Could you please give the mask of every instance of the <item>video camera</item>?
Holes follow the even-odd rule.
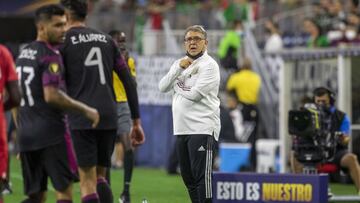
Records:
[[[311,103],[309,104],[305,104],[305,106],[299,110],[289,110],[288,126],[289,132],[293,139],[293,149],[295,152],[295,158],[300,162],[304,164],[310,165],[314,165],[318,163],[324,163],[333,159],[335,154],[337,145],[338,137],[337,133],[331,131],[331,113],[327,109],[322,106]]]

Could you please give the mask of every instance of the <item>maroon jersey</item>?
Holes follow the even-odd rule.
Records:
[[[65,83],[63,80],[63,75],[64,69],[61,55],[47,43],[39,41],[35,41],[24,47],[16,61],[16,67],[19,77],[22,94],[22,99],[18,113],[18,123],[19,125],[17,141],[21,152],[40,149],[57,144],[64,140],[65,128],[64,116],[63,112],[59,109],[50,105],[45,101],[43,89],[46,86],[53,86],[60,89],[65,89]]]

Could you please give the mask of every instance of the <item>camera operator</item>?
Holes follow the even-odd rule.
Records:
[[[313,102],[317,105],[321,106],[326,111],[330,114],[328,121],[324,121],[328,124],[329,131],[334,134],[337,132],[341,132],[342,133],[339,137],[336,147],[336,151],[333,159],[327,163],[333,163],[339,168],[344,169],[348,169],[351,177],[360,195],[360,168],[358,160],[356,155],[348,151],[347,146],[349,141],[350,125],[350,121],[348,116],[343,112],[339,110],[335,107],[335,95],[330,89],[323,87],[319,87],[313,90]],[[291,168],[294,173],[302,173],[303,166],[297,159],[296,161],[294,150],[291,155]]]

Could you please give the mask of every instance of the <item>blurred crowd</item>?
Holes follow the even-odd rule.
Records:
[[[162,30],[162,22],[169,19],[172,29],[183,29],[192,24],[202,24],[207,29],[220,29],[225,27],[230,22],[236,19],[245,21],[257,19],[259,14],[259,0],[101,0],[95,2],[93,12],[96,14],[108,14],[113,11],[119,11],[126,12],[131,11],[136,14],[135,19],[137,23],[146,23],[145,21],[149,18],[149,23],[152,29],[158,30]],[[144,21],[139,20],[142,16]]]
[[[164,30],[165,25],[169,25],[169,28],[173,30],[181,30],[193,24],[201,24],[208,30],[222,30],[231,29],[235,21],[240,21],[249,25],[254,29],[256,37],[260,47],[263,47],[267,51],[277,51],[283,48],[300,47],[321,47],[336,46],[340,44],[357,44],[359,41],[359,28],[360,24],[359,5],[359,0],[311,0],[307,1],[293,0],[172,0],[98,0],[93,1],[92,14],[89,19],[89,24],[106,32],[116,27],[121,27],[129,35],[130,41],[134,41],[134,46],[137,50],[141,49],[141,45],[144,34],[144,30],[160,31]]]
[[[312,2],[308,7],[302,9],[305,11],[291,16],[281,15],[283,16],[276,15],[263,23],[265,30],[264,32],[269,34],[260,44],[265,45],[270,36],[274,34],[274,28],[276,29],[276,33],[281,37],[283,46],[287,48],[298,47],[328,47],[342,45],[354,45],[359,44],[360,35],[359,34],[360,23],[359,0],[321,0]],[[295,28],[289,29],[289,22],[291,22]]]
[[[311,19],[306,19],[304,22],[304,27],[306,32],[310,34],[311,38],[308,42],[307,46],[312,47],[323,47],[337,45],[340,43],[359,43],[360,14],[359,9],[359,0],[348,0],[344,1],[338,0],[322,0],[318,3],[313,3],[314,17]]]

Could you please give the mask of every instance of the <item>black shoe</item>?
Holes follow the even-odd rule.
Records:
[[[120,195],[119,202],[120,203],[131,203],[130,198],[130,197],[129,193],[124,193],[124,192]]]
[[[2,195],[6,195],[14,193],[13,192],[11,188],[11,183],[10,183],[7,181],[6,181],[3,186],[3,190],[1,191]],[[1,197],[1,193],[0,195]]]

